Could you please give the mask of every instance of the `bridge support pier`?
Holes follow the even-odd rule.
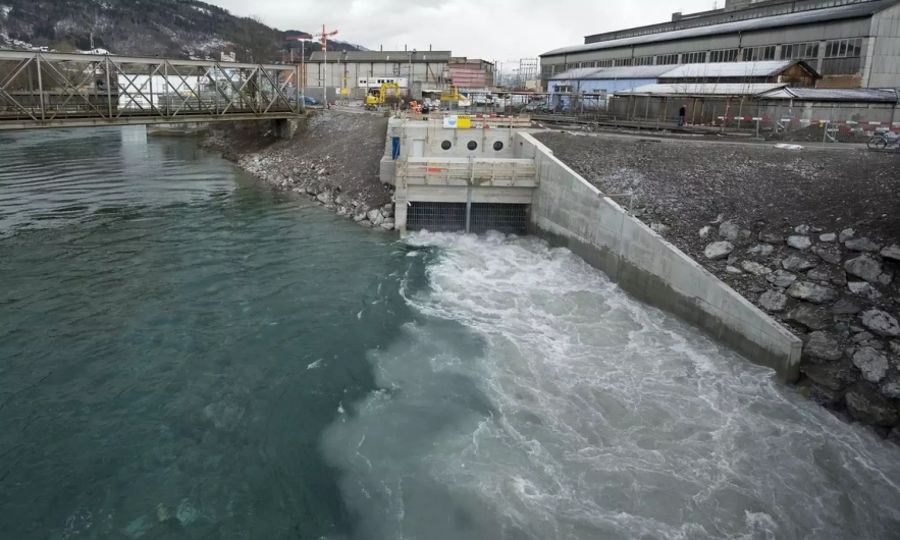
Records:
[[[278,139],[287,140],[292,139],[300,127],[300,121],[296,119],[276,119],[271,121],[273,131]]]

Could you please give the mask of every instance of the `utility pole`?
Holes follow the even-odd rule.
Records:
[[[410,53],[409,58],[409,77],[407,82],[408,88],[408,97],[411,101],[412,97],[413,70],[413,56],[417,50],[413,49]]]
[[[304,100],[304,107],[305,105],[305,89],[306,79],[305,54],[305,39],[301,41],[301,82],[300,80],[301,88],[301,96]]]
[[[327,52],[327,38],[338,34],[338,30],[334,30],[330,32],[327,31],[325,24],[323,24],[321,33],[316,36],[321,37],[321,41],[323,53],[323,90],[325,107],[329,109],[329,103],[327,94],[328,84]]]
[[[296,83],[299,88],[299,94],[301,98],[305,98],[305,91],[307,72],[306,74],[305,57],[305,43],[307,39],[313,39],[312,35],[305,33],[301,33],[297,35],[286,38],[292,41],[299,41],[301,45],[300,72],[299,81]],[[292,45],[290,51],[292,64],[294,61],[294,50]]]

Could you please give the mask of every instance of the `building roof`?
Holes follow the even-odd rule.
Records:
[[[588,52],[636,45],[742,32],[748,32],[773,28],[792,26],[855,18],[867,17],[896,4],[895,0],[878,0],[873,1],[801,12],[778,15],[665,32],[560,48],[544,53],[541,57]]]
[[[333,51],[328,54],[328,62],[393,62],[408,63],[411,58],[413,63],[426,62],[449,62],[451,56],[451,51],[355,51],[339,52]],[[321,51],[315,51],[310,58],[310,62],[322,62],[325,54]]]
[[[610,80],[633,79],[656,79],[673,68],[673,65],[659,65],[657,66],[635,66],[603,68],[575,68],[550,77],[551,80]]]
[[[699,63],[672,65],[644,66],[601,68],[575,68],[550,77],[553,81],[570,80],[611,80],[634,79],[659,79],[663,83],[668,79],[695,79],[699,78],[724,79],[728,78],[737,79],[755,78],[776,76],[795,64],[803,64],[813,75],[817,75],[815,71],[802,61],[794,60],[782,61],[735,62],[727,63]]]
[[[660,75],[660,79],[710,78],[735,78],[768,77],[778,75],[799,61],[784,60],[780,61],[737,62],[723,63],[701,63],[683,64],[673,68]]]
[[[862,88],[844,89],[810,88],[790,88],[786,87],[766,92],[758,96],[761,99],[771,99],[832,102],[859,102],[882,103],[898,103],[898,91],[893,89],[866,89]]]
[[[645,85],[626,91],[617,91],[616,95],[643,95],[666,96],[754,96],[788,86],[783,83],[684,83],[682,84],[653,84]]]

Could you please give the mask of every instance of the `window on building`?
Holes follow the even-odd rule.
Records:
[[[605,60],[600,60],[596,62],[596,67],[611,67],[613,64],[613,60],[609,59]]]
[[[776,46],[772,46],[763,46],[743,49],[742,56],[743,61],[758,61],[775,60]]]
[[[615,59],[613,65],[618,67],[619,66],[629,66],[633,65],[633,59],[631,58],[623,58],[621,59]]]
[[[653,56],[645,56],[643,57],[638,57],[634,59],[634,66],[641,66],[654,65],[655,57]]]
[[[861,55],[862,38],[856,38],[854,39],[835,40],[826,42],[825,49],[825,58],[835,58],[858,57]]]
[[[854,76],[859,75],[862,68],[862,57],[855,57],[833,58],[827,58],[823,60],[820,72],[823,75],[831,75]]]
[[[801,43],[787,44],[782,46],[780,58],[783,60],[807,59],[818,59],[819,47],[818,42],[808,42],[806,43]]]
[[[726,49],[722,50],[716,50],[710,51],[709,56],[709,62],[713,63],[730,62],[736,62],[738,58],[738,49]]]
[[[681,56],[681,63],[706,63],[706,52],[693,52],[691,53],[683,53]]]
[[[679,54],[668,54],[666,55],[658,55],[656,58],[656,65],[670,65],[679,63]]]

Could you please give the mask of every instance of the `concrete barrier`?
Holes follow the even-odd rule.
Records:
[[[758,364],[772,368],[786,381],[793,382],[798,379],[802,342],[781,325],[636,218],[632,217],[620,206],[555,157],[552,151],[527,133],[518,133],[515,145],[516,158],[534,158],[538,181],[532,204],[531,219],[533,232],[557,244],[565,246],[608,275],[625,290],[639,299],[673,313],[709,333]]]

